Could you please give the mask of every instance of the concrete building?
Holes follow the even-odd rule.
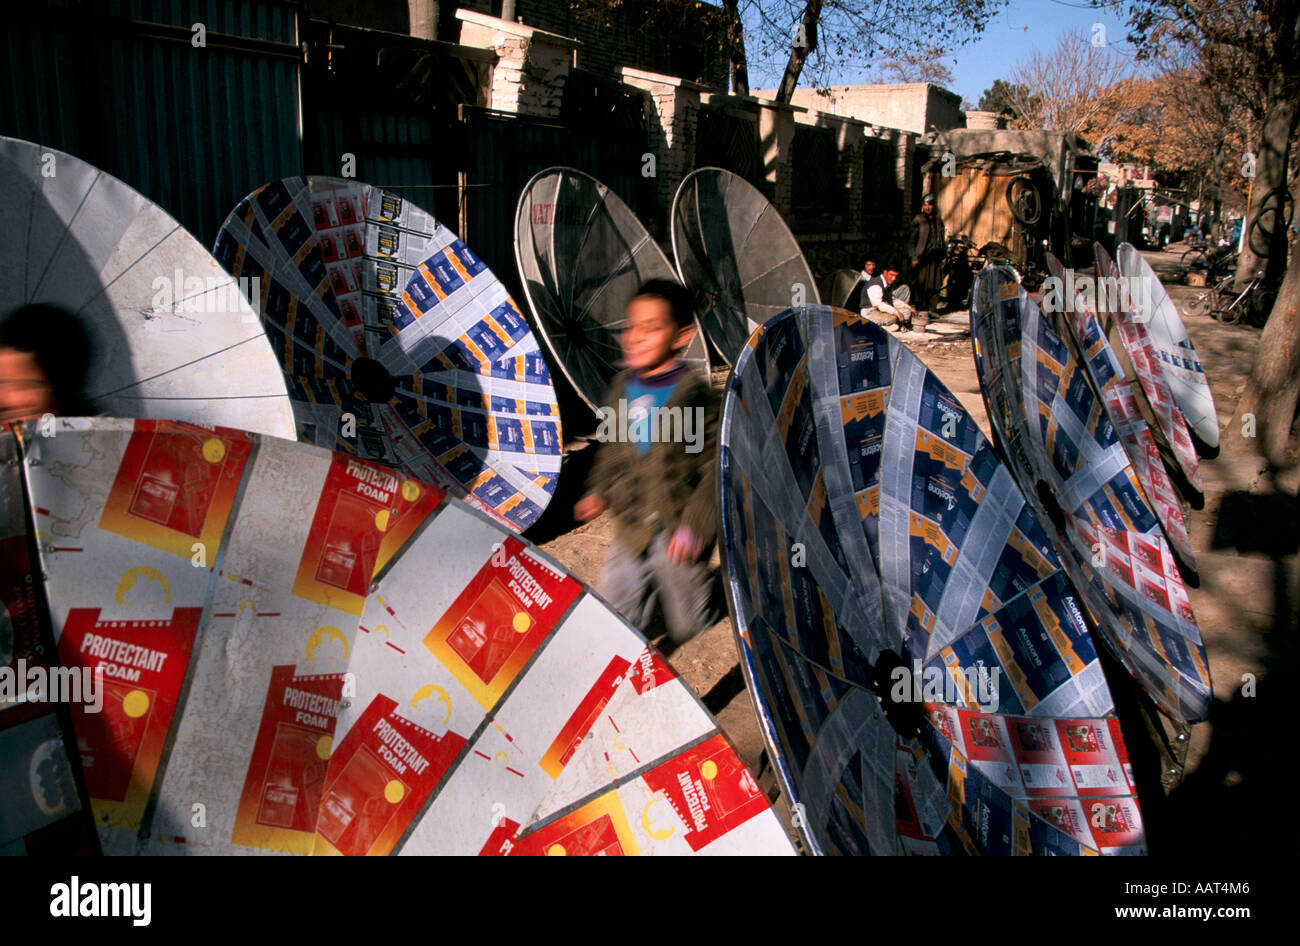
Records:
[[[893,83],[844,86],[833,86],[825,91],[813,89],[796,89],[792,101],[794,105],[855,119],[868,124],[920,134],[965,127],[965,116],[961,109],[961,96],[929,83]],[[774,98],[776,90],[756,91],[759,97]]]

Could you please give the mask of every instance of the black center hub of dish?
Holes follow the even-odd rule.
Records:
[[[1035,483],[1038,497],[1044,508],[1050,520],[1059,532],[1064,532],[1066,524],[1065,512],[1059,503],[1051,488],[1045,481],[1040,480]]]
[[[587,335],[584,323],[584,319],[576,316],[566,319],[563,328],[565,337],[568,341],[570,345],[577,346],[585,345],[587,339]]]
[[[385,403],[393,397],[395,390],[394,380],[385,367],[376,360],[368,358],[359,358],[352,363],[351,380],[354,386],[365,398],[373,403]]]
[[[884,650],[879,655],[873,667],[873,676],[871,688],[881,702],[881,707],[887,720],[897,733],[907,739],[915,738],[919,733],[924,717],[922,702],[918,697],[914,683],[914,665],[892,650]]]

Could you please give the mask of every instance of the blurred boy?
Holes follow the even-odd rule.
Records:
[[[94,415],[95,409],[86,398],[83,391],[91,360],[91,342],[84,327],[75,315],[51,305],[33,304],[14,311],[0,321],[0,424],[40,418],[47,413],[68,416]]]
[[[679,645],[715,621],[711,606],[712,583],[706,555],[715,542],[719,518],[716,468],[717,400],[706,379],[689,369],[680,359],[696,332],[691,295],[684,287],[665,279],[645,283],[627,305],[625,326],[620,339],[626,369],[612,383],[601,410],[600,442],[588,481],[588,494],[574,506],[575,518],[586,523],[608,508],[615,514],[617,528],[610,555],[599,581],[599,590],[615,608],[644,633],[650,625],[657,599],[661,603],[671,639]]]

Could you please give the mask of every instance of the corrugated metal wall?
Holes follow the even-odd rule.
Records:
[[[304,26],[304,37],[312,51],[303,70],[304,173],[339,176],[344,155],[353,155],[357,179],[398,192],[454,226],[457,218],[457,174],[462,162],[458,106],[485,100],[495,53],[309,20]]]
[[[204,244],[210,246],[225,215],[248,192],[267,181],[301,172],[298,5],[280,0],[96,0],[74,3],[37,3],[6,9],[0,43],[4,64],[0,69],[0,133],[64,150],[122,179],[171,213]],[[191,26],[199,22],[206,28],[206,48],[193,46]]]

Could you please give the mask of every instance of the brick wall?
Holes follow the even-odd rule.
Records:
[[[464,45],[493,50],[499,58],[492,72],[489,106],[496,110],[537,117],[554,118],[560,115],[564,89],[577,44],[572,39],[520,24],[513,24],[460,9],[456,16],[461,22],[461,41]]]
[[[639,91],[646,97],[647,105],[649,146],[656,159],[655,194],[659,211],[657,224],[665,224],[674,195],[683,178],[695,168],[695,137],[701,98],[706,86],[672,77],[624,67],[620,72],[624,84]]]

